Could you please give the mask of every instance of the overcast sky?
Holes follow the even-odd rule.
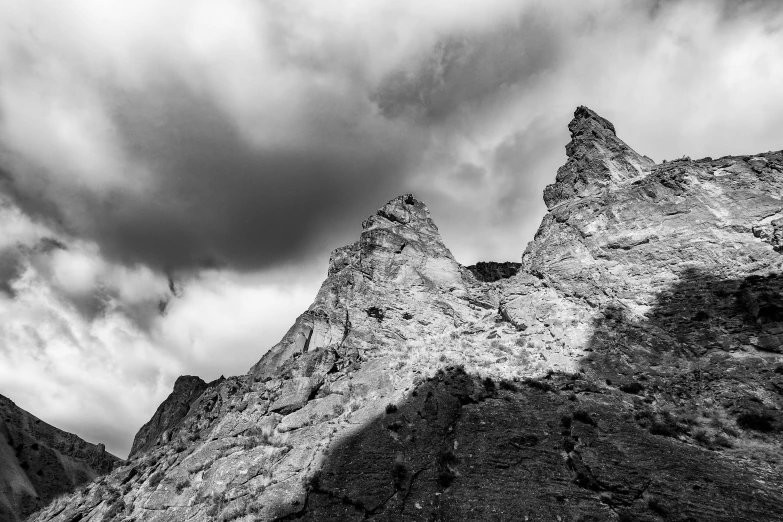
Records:
[[[393,196],[411,191],[428,205],[457,261],[518,260],[545,212],[541,193],[565,160],[566,128],[576,106],[584,103],[614,123],[622,140],[655,160],[751,153],[783,149],[783,3],[775,1],[421,0],[133,0],[0,0],[0,392],[40,418],[125,456],[136,430],[148,420],[179,374],[196,374],[207,380],[246,372],[310,303],[326,273],[329,251],[357,239],[361,221]]]

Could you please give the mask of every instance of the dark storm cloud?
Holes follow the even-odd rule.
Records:
[[[561,48],[558,32],[551,25],[552,21],[536,9],[529,9],[520,19],[506,21],[487,34],[450,35],[440,40],[421,57],[388,75],[373,96],[384,115],[391,118],[407,116],[430,123],[439,123],[456,113],[465,113],[489,99],[502,95],[504,90],[520,87],[537,75],[556,67],[560,61]]]
[[[141,98],[117,115],[122,138],[132,152],[131,159],[158,175],[142,197],[119,195],[109,208],[97,199],[84,201],[101,219],[83,226],[117,259],[139,260],[166,269],[187,266],[229,266],[241,269],[261,268],[309,253],[319,234],[329,234],[337,215],[355,215],[366,207],[366,202],[385,199],[404,175],[417,147],[406,138],[387,134],[388,142],[375,141],[383,136],[363,135],[342,121],[312,122],[326,136],[320,142],[269,147],[250,145],[227,116],[207,100],[195,99],[185,89],[152,95],[160,102],[154,112]],[[159,119],[166,124],[156,132],[148,132]]]
[[[17,253],[11,250],[0,251],[0,291],[10,297],[15,297],[16,293],[11,284],[15,280],[19,277],[21,268]]]
[[[225,4],[179,4],[158,14],[162,22],[150,22],[153,3],[118,15],[108,12],[92,21],[93,7],[38,32],[46,38],[11,37],[5,62],[11,77],[0,105],[0,120],[7,128],[5,163],[12,166],[15,194],[23,207],[61,225],[70,234],[99,242],[103,253],[122,263],[142,262],[163,271],[210,266],[252,270],[297,261],[351,239],[345,229],[391,197],[426,181],[435,200],[460,205],[460,182],[491,184],[491,211],[483,221],[503,220],[553,178],[532,156],[555,150],[553,136],[562,136],[572,108],[585,102],[625,114],[643,109],[640,98],[661,114],[661,99],[673,114],[705,98],[697,87],[724,65],[708,56],[714,24],[731,25],[725,37],[741,41],[738,31],[753,35],[751,23],[764,19],[774,26],[774,2],[711,2],[688,1],[529,3],[500,2],[479,10],[470,5],[432,5],[429,13],[411,2],[388,16],[380,5],[358,4],[343,9],[334,4],[277,6],[234,0]],[[468,208],[487,210],[475,198]],[[38,99],[48,99],[51,109],[43,110]],[[74,38],[81,30],[95,39]]]

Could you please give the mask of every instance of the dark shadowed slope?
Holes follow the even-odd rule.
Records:
[[[75,435],[61,431],[19,408],[5,396],[0,396],[0,522],[21,520],[29,514],[45,505],[59,495],[73,491],[77,486],[85,484],[99,475],[109,472],[120,460],[105,451],[104,445],[87,443]]]

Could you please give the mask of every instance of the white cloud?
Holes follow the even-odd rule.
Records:
[[[0,201],[0,251],[14,262],[13,297],[0,292],[0,391],[51,423],[87,436],[106,437],[111,449],[122,453],[181,372],[208,378],[243,372],[278,339],[314,296],[326,265],[326,251],[356,236],[361,219],[388,199],[412,188],[428,203],[448,245],[460,261],[518,259],[545,211],[540,194],[564,159],[568,121],[575,106],[585,103],[614,122],[622,139],[656,160],[746,153],[781,148],[783,111],[782,10],[773,3],[747,2],[730,10],[731,2],[495,1],[342,0],[305,1],[193,0],[110,2],[103,0],[0,0],[0,162],[25,202],[59,227],[31,218],[10,203]],[[229,259],[228,269],[191,272],[184,280],[185,292],[158,314],[158,302],[167,295],[166,260],[192,264],[211,256]],[[61,240],[70,248],[38,248],[45,236]],[[299,242],[314,242],[316,247],[269,254]]]
[[[184,278],[181,298],[171,298],[167,277],[142,266],[128,267],[108,262],[94,243],[63,237],[24,215],[6,200],[0,208],[0,237],[5,238],[0,253],[11,253],[21,269],[10,283],[14,296],[0,292],[0,392],[41,419],[95,442],[105,442],[109,450],[124,457],[138,428],[149,419],[161,401],[170,393],[173,382],[180,374],[195,374],[207,380],[246,372],[282,335],[298,314],[305,310],[315,294],[320,274],[280,272],[244,276],[225,271],[209,271]],[[100,306],[87,314],[78,304],[85,299],[97,299]],[[159,314],[158,303],[162,298],[171,299],[164,314]],[[68,249],[40,242],[45,238],[57,239]],[[144,325],[135,320],[140,314],[146,318]]]

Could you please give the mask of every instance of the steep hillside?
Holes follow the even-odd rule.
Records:
[[[134,439],[129,456],[132,457],[139,452],[146,451],[160,442],[168,442],[169,434],[168,430],[176,426],[187,414],[191,405],[203,392],[209,386],[206,382],[195,376],[180,376],[175,382],[173,391],[158,408],[150,421],[139,430]]]
[[[32,520],[314,520],[478,520],[595,521],[613,520],[764,521],[783,519],[783,485],[780,449],[783,438],[783,295],[781,291],[783,224],[783,153],[655,164],[620,141],[611,123],[581,106],[569,126],[568,160],[544,194],[549,211],[518,265],[459,266],[443,243],[425,205],[410,195],[396,197],[363,223],[359,241],[332,253],[327,278],[311,306],[247,374],[211,384],[170,422],[147,424],[139,450],[130,462],[84,492],[51,505]]]
[[[0,521],[9,522],[23,519],[32,512],[46,505],[59,495],[73,491],[76,487],[110,471],[120,460],[105,451],[103,445],[89,444],[75,435],[62,431],[40,420],[18,407],[10,400],[0,394]]]

